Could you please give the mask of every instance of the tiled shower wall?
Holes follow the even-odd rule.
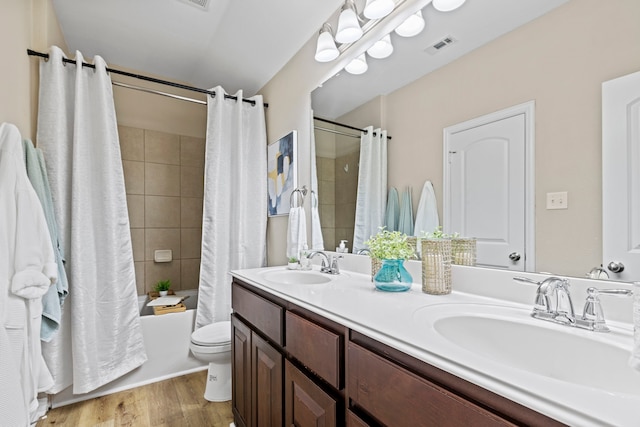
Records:
[[[359,151],[335,158],[316,157],[318,180],[319,202],[319,210],[325,249],[330,250],[335,250],[341,240],[348,240],[347,246],[351,253],[355,219],[355,213],[359,166]]]
[[[199,279],[204,176],[205,139],[123,126],[119,126],[119,133],[129,213],[138,294],[142,295],[154,289],[157,281],[170,279],[174,290],[197,288]],[[161,249],[172,249],[173,261],[166,263],[154,263],[154,251]]]

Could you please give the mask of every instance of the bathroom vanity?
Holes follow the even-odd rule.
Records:
[[[450,307],[461,307],[464,312],[476,310],[482,318],[491,318],[493,312],[508,309],[525,316],[530,323],[529,308],[513,300],[497,300],[489,296],[458,292],[442,297],[424,295],[416,284],[409,292],[395,294],[375,291],[368,275],[349,271],[335,277],[318,272],[285,272],[282,267],[233,271],[232,298],[232,326],[233,412],[237,426],[422,426],[497,426],[520,425],[534,426],[573,425],[625,425],[618,413],[606,422],[607,411],[617,410],[609,405],[604,414],[590,410],[589,396],[571,384],[566,388],[528,373],[524,375],[498,360],[492,360],[480,347],[479,355],[450,346],[430,330],[449,315]],[[628,416],[637,417],[640,386],[636,395],[625,389],[620,404],[635,405]],[[583,401],[582,408],[571,398],[557,401],[558,396],[576,391],[576,399]],[[515,284],[526,290],[522,299],[532,298],[535,288]]]

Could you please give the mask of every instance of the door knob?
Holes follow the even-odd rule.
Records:
[[[621,273],[624,269],[625,268],[623,263],[618,261],[613,261],[609,263],[607,267],[611,272],[616,273]]]
[[[513,253],[509,254],[509,258],[510,260],[515,262],[520,260],[521,259],[521,255],[520,254],[516,252],[511,252]]]

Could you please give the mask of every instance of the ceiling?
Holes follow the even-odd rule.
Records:
[[[341,6],[342,0],[209,0],[206,11],[187,0],[52,0],[71,57],[76,50],[80,50],[86,58],[101,55],[110,66],[131,68],[143,72],[183,81],[198,87],[207,88],[222,85],[229,94],[243,88],[245,96],[252,96],[268,82],[322,26],[323,22]]]
[[[425,29],[417,36],[410,38],[404,38],[392,33],[391,37],[394,50],[391,56],[385,59],[374,59],[367,56],[368,71],[361,75],[351,75],[343,70],[327,81],[312,93],[312,102],[315,115],[334,120],[379,95],[386,95],[447,64],[500,36],[515,29],[563,4],[569,0],[467,0],[463,6],[456,10],[448,13],[438,12],[429,4],[422,9],[426,24]],[[424,50],[448,36],[453,37],[456,41],[433,54]]]
[[[166,78],[176,79],[198,87],[210,88],[221,84],[229,94],[242,89],[245,96],[253,96],[316,34],[325,21],[334,19],[344,0],[209,0],[205,10],[187,0],[52,0],[71,57],[77,49],[86,57],[101,55],[110,66],[128,68]],[[436,69],[499,36],[543,14],[569,0],[468,0],[462,8],[450,13],[439,13],[429,4],[423,9],[427,27],[418,37],[404,39],[392,34],[395,50],[391,57],[383,60],[369,59],[369,71],[363,75],[353,76],[343,72],[326,82],[322,88],[314,92],[313,103],[316,114],[323,117],[336,118],[378,95],[388,93]],[[456,42],[434,55],[424,52],[425,48],[446,36],[453,36]]]

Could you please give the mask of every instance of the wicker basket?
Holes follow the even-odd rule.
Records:
[[[442,295],[451,293],[452,288],[451,281],[451,239],[428,239],[422,239],[422,291],[428,294]]]
[[[459,237],[457,238],[453,238],[451,243],[452,247],[452,263],[458,265],[475,266],[476,262],[476,238],[463,238]]]
[[[382,261],[372,256],[371,257],[371,279],[372,283],[376,274],[380,269],[382,265]]]

